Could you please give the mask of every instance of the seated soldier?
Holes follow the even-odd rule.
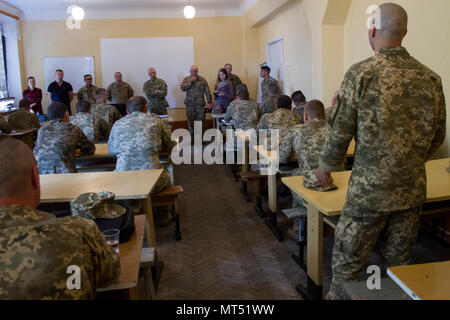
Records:
[[[138,96],[130,98],[127,102],[127,111],[128,115],[117,121],[112,128],[108,143],[108,148],[111,155],[117,156],[116,171],[164,169],[154,188],[152,194],[158,193],[170,186],[170,173],[161,165],[159,155],[162,152],[171,154],[172,149],[177,144],[171,140],[171,131],[160,117],[154,114],[147,114],[147,100],[143,97]],[[165,211],[166,216],[155,215],[159,225],[165,225],[171,220],[168,216],[168,211]]]
[[[102,118],[95,118],[91,113],[91,104],[87,101],[82,100],[77,102],[76,109],[77,113],[70,117],[70,122],[74,125],[79,127],[84,133],[88,139],[96,143],[100,137],[106,137],[109,132],[109,124]]]
[[[75,158],[76,151],[80,149],[82,155],[91,155],[95,153],[95,144],[86,137],[79,127],[72,125],[69,121],[69,117],[66,106],[60,102],[52,102],[48,108],[48,116],[50,121],[44,126],[39,129],[38,133],[38,137],[34,151],[38,161],[39,173],[44,174],[76,173]]]
[[[274,145],[282,144],[284,139],[289,131],[290,128],[301,123],[302,118],[291,110],[292,101],[290,97],[285,95],[281,95],[283,96],[278,97],[276,104],[276,111],[272,113],[266,114],[262,116],[259,123],[257,127],[258,134],[260,130],[269,130],[268,137],[271,142],[267,142],[266,148],[269,149]],[[262,171],[266,166],[259,163],[256,165],[252,165],[253,171]],[[270,134],[270,130],[278,130],[278,141]],[[281,163],[288,163],[286,162],[280,162]]]
[[[272,113],[266,114],[262,116],[256,130],[269,129],[279,129],[280,131],[279,135],[280,139],[285,136],[290,128],[298,124],[301,124],[302,120],[300,116],[295,113],[291,110],[292,101],[291,98],[285,95],[281,95],[277,100],[275,105],[277,110]]]
[[[268,97],[263,103],[261,107],[261,115],[274,112],[276,108],[275,106],[277,99],[279,96],[279,88],[277,83],[273,82],[272,82],[268,84]]]
[[[302,91],[295,91],[292,95],[291,97],[293,101],[294,105],[294,106],[292,109],[295,113],[301,116],[303,121],[302,123],[304,123],[304,108],[307,102],[305,97]]]
[[[256,102],[249,98],[249,93],[246,84],[239,84],[236,89],[237,93],[237,97],[228,107],[225,117],[225,121],[233,123],[235,130],[243,129],[242,130],[256,129],[260,116],[260,111]]]
[[[12,131],[10,129],[8,124],[4,117],[1,114],[0,116],[0,134],[6,134]]]
[[[34,113],[30,112],[31,105],[30,101],[26,99],[22,99],[19,103],[19,110],[11,114],[8,118],[8,123],[12,131],[13,130],[21,130],[35,128],[37,131],[41,127],[39,119]]]
[[[37,165],[32,152],[23,142],[7,137],[0,137],[0,299],[95,299],[96,289],[106,287],[116,281],[121,270],[119,257],[107,243],[93,221],[77,217],[57,218],[53,215],[35,210],[40,201],[40,185]],[[69,277],[76,274],[68,268],[79,268],[80,286],[72,289],[68,284],[76,284],[76,281],[71,281]]]
[[[115,106],[106,103],[107,97],[106,90],[103,88],[99,88],[94,91],[94,96],[97,102],[91,108],[91,113],[96,120],[101,118],[105,120],[109,125],[109,129],[106,136],[100,138],[108,140],[110,132],[115,122],[121,118],[121,114]]]
[[[325,191],[321,184],[314,174],[314,170],[318,169],[319,163],[319,158],[320,154],[327,130],[327,124],[325,120],[325,111],[322,102],[318,100],[311,100],[305,105],[304,114],[305,125],[296,125],[289,129],[286,137],[280,147],[279,153],[280,157],[280,163],[287,162],[297,152],[299,168],[293,172],[292,176],[304,176],[304,187],[319,191]],[[288,229],[288,236],[294,240],[298,239],[298,230],[294,229],[299,225],[294,222],[294,228]],[[293,207],[299,207],[304,204],[303,200],[296,194],[292,192],[293,198]]]

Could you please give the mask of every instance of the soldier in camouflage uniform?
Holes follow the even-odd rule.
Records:
[[[78,100],[79,101],[83,101],[81,100],[87,101],[92,104],[96,104],[96,100],[94,94],[95,90],[99,88],[92,84],[92,79],[93,81],[92,75],[88,74],[84,76],[84,80],[86,84],[86,85],[81,88],[77,94]]]
[[[0,299],[22,300],[27,299],[95,299],[97,288],[106,287],[115,282],[121,270],[119,257],[107,243],[93,221],[77,217],[56,218],[54,215],[35,210],[40,201],[40,187],[36,164],[31,150],[20,141],[9,138],[0,138]],[[80,289],[69,289],[68,285],[75,283],[70,277],[75,276],[74,272],[67,268],[71,266],[80,267]]]
[[[272,82],[268,84],[268,97],[263,103],[261,107],[261,114],[263,115],[274,112],[276,108],[275,105],[277,100],[279,96],[279,88],[277,84],[273,82]]]
[[[9,127],[13,130],[19,130],[32,128],[39,129],[40,127],[40,122],[38,118],[35,114],[30,112],[30,101],[26,99],[22,99],[19,103],[19,110],[11,114],[8,118],[8,123]]]
[[[233,89],[235,96],[237,95],[237,86],[242,83],[241,79],[236,75],[232,73],[233,68],[231,64],[229,63],[225,65],[225,69],[227,70],[228,76],[228,80],[232,83]]]
[[[107,100],[106,95],[106,90],[103,88],[99,88],[93,93],[96,99],[96,103],[91,106],[91,113],[95,119],[102,119],[106,121],[109,126],[107,134],[105,137],[101,137],[101,139],[108,139],[111,130],[115,122],[121,118],[121,115],[117,108],[114,106],[106,103]]]
[[[294,106],[292,109],[295,113],[301,116],[303,121],[302,123],[304,123],[304,117],[303,119],[304,113],[304,109],[307,102],[305,97],[301,90],[297,91],[296,91],[291,95],[292,101],[293,99]]]
[[[278,97],[276,105],[277,109],[275,112],[263,115],[261,118],[257,127],[257,130],[268,129],[280,129],[279,138],[286,137],[288,132],[290,128],[296,125],[301,124],[301,117],[293,112],[291,109],[292,102],[291,98],[285,95],[281,95],[283,96]]]
[[[267,66],[262,66],[261,69],[260,75],[263,80],[261,83],[261,90],[262,94],[261,97],[261,101],[264,103],[269,97],[269,90],[268,88],[270,83],[274,83],[277,87],[278,88],[277,95],[281,95],[281,90],[278,81],[270,76],[271,69]]]
[[[143,91],[148,103],[148,112],[153,113],[159,115],[167,115],[167,109],[169,105],[166,99],[168,92],[168,88],[166,82],[162,79],[157,78],[157,74],[155,68],[148,68],[148,74],[151,79],[144,83]]]
[[[76,107],[77,113],[73,116],[70,117],[70,123],[80,128],[89,140],[94,141],[92,142],[97,143],[100,137],[106,137],[109,132],[109,124],[102,118],[96,118],[90,113],[91,109],[91,104],[87,101],[82,100],[77,103]]]
[[[292,176],[304,176],[304,186],[309,189],[323,192],[328,190],[324,189],[314,173],[319,165],[319,158],[325,138],[327,128],[327,124],[325,120],[325,111],[322,102],[318,100],[312,100],[306,104],[304,112],[304,125],[297,125],[291,128],[280,146],[279,153],[279,159],[280,163],[288,163],[292,156],[296,153],[298,157],[299,168],[293,171]],[[295,192],[292,192],[293,200],[293,207],[306,206],[303,199],[298,196]],[[295,240],[299,238],[295,231],[297,224],[294,222],[294,228],[290,228],[288,231],[289,236]]]
[[[192,137],[194,133],[194,121],[202,121],[202,127],[204,130],[205,112],[205,106],[206,106],[204,97],[206,96],[208,107],[212,109],[212,98],[209,87],[208,82],[202,77],[198,75],[198,67],[194,65],[190,70],[190,76],[184,79],[181,85],[181,90],[186,93],[186,97],[185,101],[187,117],[188,121],[189,129]]]
[[[34,151],[38,161],[39,173],[44,174],[75,173],[77,172],[75,164],[75,153],[79,148],[83,155],[91,155],[95,153],[95,144],[89,140],[79,127],[72,125],[69,121],[66,105],[58,102],[53,102],[48,108],[49,122],[38,130],[38,137]]]
[[[8,133],[12,130],[9,127],[9,126],[7,122],[1,114],[0,117],[0,132],[4,134]]]
[[[152,114],[147,114],[147,106],[145,98],[141,97],[132,97],[127,104],[127,108],[129,115],[117,121],[112,129],[108,143],[108,148],[111,155],[117,156],[116,171],[164,169],[152,193],[157,193],[170,186],[170,173],[160,164],[159,155],[160,152],[166,152],[170,154],[172,149],[176,144],[171,139],[171,133],[166,124],[161,120],[159,116]]]
[[[122,80],[122,74],[119,72],[115,72],[115,79],[116,81],[109,85],[107,89],[107,98],[111,103],[113,105],[119,110],[122,116],[126,116],[126,104],[129,98],[131,98],[134,94],[134,92],[130,85]]]
[[[237,88],[238,99],[232,101],[227,110],[225,117],[225,121],[233,123],[235,130],[239,130],[240,129],[245,131],[251,129],[256,129],[256,127],[260,118],[260,111],[257,104],[254,100],[250,99],[247,87],[245,84],[239,84]]]
[[[383,4],[378,9],[381,26],[370,27],[369,39],[376,55],[352,66],[346,74],[340,89],[340,100],[323,148],[316,174],[324,186],[328,185],[330,174],[343,159],[353,137],[357,138],[354,164],[347,194],[347,200],[335,232],[335,242],[332,261],[333,279],[327,299],[346,298],[341,286],[344,281],[359,281],[365,265],[378,239],[383,268],[408,264],[411,246],[416,240],[419,228],[421,208],[426,199],[426,176],[425,163],[444,141],[446,128],[446,110],[441,78],[435,73],[412,57],[401,44],[407,30],[407,14],[403,8],[395,4]]]

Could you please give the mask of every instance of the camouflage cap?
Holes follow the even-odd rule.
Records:
[[[102,191],[98,193],[85,193],[80,195],[76,198],[71,201],[71,207],[72,215],[94,220],[97,219],[112,219],[117,218],[125,214],[126,210],[125,208],[117,204],[114,199],[116,194],[106,191]]]
[[[40,127],[39,119],[36,115],[26,111],[19,111],[10,115],[8,119],[8,124],[11,129],[11,130],[15,130],[17,131],[22,130],[26,130],[34,128],[34,129],[38,130]]]

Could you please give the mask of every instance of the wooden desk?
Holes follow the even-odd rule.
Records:
[[[41,193],[41,203],[50,203],[69,202],[81,194],[89,192],[99,192],[103,190],[112,192],[116,195],[115,200],[132,200],[139,199],[144,200],[144,211],[146,215],[149,226],[147,234],[148,247],[156,247],[156,240],[151,201],[151,192],[163,171],[161,169],[157,170],[128,171],[116,172],[105,172],[85,173],[63,174],[40,175]]]
[[[135,232],[127,243],[121,244],[119,246],[121,269],[121,273],[116,283],[113,284],[105,288],[99,288],[96,292],[103,292],[119,290],[128,290],[127,295],[130,299],[134,299],[138,297],[137,287],[140,264],[141,255],[143,244],[143,238],[146,221],[146,216],[135,216]]]
[[[390,277],[412,298],[415,300],[450,300],[450,261],[445,262],[433,263],[418,265],[412,265],[389,268],[387,272]]]
[[[290,177],[282,178],[282,182],[307,202],[308,215],[307,222],[307,267],[308,283],[306,292],[302,291],[302,287],[297,287],[303,296],[316,299],[322,299],[323,232],[323,224],[324,216],[339,216],[345,203],[351,171],[332,173],[334,183],[339,189],[328,192],[319,192],[308,189],[303,186],[303,177]],[[443,159],[426,162],[427,180],[427,203],[450,200],[450,175],[446,170],[448,165],[449,159]]]

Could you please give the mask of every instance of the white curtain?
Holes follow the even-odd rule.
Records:
[[[0,24],[0,98],[4,98],[10,96],[8,95],[7,80],[6,68],[5,53],[6,51],[4,47],[4,39],[2,27]]]

